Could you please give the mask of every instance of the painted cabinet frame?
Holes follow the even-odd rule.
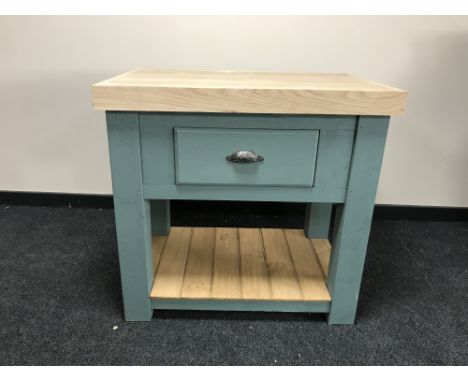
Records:
[[[173,113],[151,113],[107,111],[107,121],[117,235],[125,317],[128,321],[150,321],[154,309],[262,310],[319,312],[328,314],[328,322],[332,324],[350,324],[354,322],[360,286],[389,119],[385,116],[322,116],[248,115]],[[327,285],[331,296],[331,303],[311,302],[305,303],[273,301],[269,302],[245,301],[241,302],[223,301],[164,302],[151,300],[149,294],[153,280],[152,234],[166,234],[170,227],[169,203],[171,199],[232,200],[308,202],[304,229],[307,236],[325,238],[329,237],[332,205],[336,204],[342,212],[336,215]],[[291,129],[307,128],[320,130],[315,183],[313,187],[205,186],[183,186],[175,184],[173,130],[175,126],[190,127]]]

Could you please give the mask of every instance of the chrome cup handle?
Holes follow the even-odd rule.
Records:
[[[237,150],[231,154],[226,157],[226,161],[227,160],[231,162],[242,163],[251,163],[260,162],[264,160],[263,156],[257,154],[253,151],[245,150]]]

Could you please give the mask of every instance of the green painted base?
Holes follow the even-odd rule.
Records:
[[[107,119],[119,258],[125,317],[129,321],[149,321],[154,309],[308,312],[329,313],[328,322],[334,324],[350,324],[354,322],[373,211],[389,117],[359,116],[273,116],[220,114],[107,112]],[[331,203],[336,203],[340,212],[335,217],[332,250],[327,277],[327,285],[333,302],[272,301],[159,299],[153,300],[148,298],[153,282],[153,263],[151,234],[165,234],[170,226],[169,199],[273,201],[310,203],[305,226],[308,237],[328,237]],[[304,148],[302,142],[274,144],[261,144],[262,152],[270,152],[263,167],[276,152],[314,156],[306,160],[294,160],[285,167],[277,166],[278,173],[270,171],[258,177],[258,181],[245,181],[247,174],[237,180],[233,178],[228,179],[223,171],[226,167],[224,156],[239,148],[227,146],[223,133],[232,129],[245,129],[250,131],[267,130],[270,138],[281,132],[285,136],[290,136],[293,130],[298,130],[297,134],[308,135],[302,131],[319,131],[313,134],[319,141],[312,140]],[[212,162],[210,157],[206,157],[207,150],[200,152],[203,163],[193,169],[187,154],[196,155],[193,145],[181,146],[183,153],[176,153],[177,144],[174,140],[174,129],[179,127],[217,131],[210,146],[223,148],[219,155],[221,162]],[[312,187],[297,187],[311,182],[284,181],[292,176],[288,171],[293,166],[299,174],[309,174],[314,183]],[[183,176],[198,185],[182,185],[175,183],[180,170],[175,160],[181,158],[184,162]],[[214,179],[200,179],[213,168],[211,163],[216,163],[216,176],[224,185],[218,185]]]
[[[211,300],[177,299],[151,299],[151,308],[156,309],[183,310],[201,310],[224,311],[262,311],[267,312],[271,311],[280,312],[297,312],[320,313],[326,313],[330,311],[330,302],[313,302],[291,301],[264,301],[242,300]]]

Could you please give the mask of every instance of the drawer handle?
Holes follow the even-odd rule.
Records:
[[[257,154],[253,151],[242,150],[238,150],[227,156],[226,159],[231,162],[244,163],[250,163],[259,162],[264,160],[263,156]]]

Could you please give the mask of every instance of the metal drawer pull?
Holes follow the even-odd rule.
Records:
[[[263,156],[257,154],[253,151],[241,150],[239,150],[234,152],[225,158],[229,161],[241,163],[248,163],[259,162],[264,160]]]

